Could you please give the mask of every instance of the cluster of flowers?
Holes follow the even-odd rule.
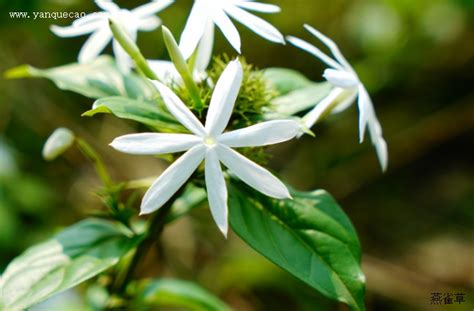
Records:
[[[152,81],[168,109],[191,134],[142,133],[122,136],[114,140],[111,146],[119,151],[132,154],[151,155],[186,152],[168,168],[153,184],[144,196],[141,207],[141,214],[154,212],[168,201],[186,182],[201,163],[205,161],[205,178],[211,212],[220,230],[226,235],[228,230],[227,211],[227,190],[221,162],[228,168],[230,172],[252,187],[271,197],[282,199],[291,197],[285,185],[268,171],[240,154],[231,148],[264,146],[287,141],[301,134],[303,128],[310,128],[327,112],[337,113],[345,109],[357,100],[360,114],[359,122],[360,142],[364,139],[366,127],[368,129],[383,169],[387,166],[387,147],[369,95],[352,67],[344,57],[334,42],[310,26],[305,24],[306,29],[323,43],[332,52],[330,57],[316,47],[300,39],[289,36],[286,41],[313,55],[328,66],[323,76],[333,87],[328,96],[320,102],[299,122],[292,120],[275,120],[263,122],[249,127],[224,133],[230,119],[242,82],[243,71],[240,62],[236,60],[230,62],[215,85],[204,126],[177,95],[161,82]],[[235,19],[265,39],[276,43],[285,44],[285,38],[276,28],[264,20],[247,12],[274,13],[281,11],[278,6],[246,0],[195,0],[178,46],[186,59],[194,57],[194,79],[199,81],[206,77],[206,71],[212,55],[215,26],[219,28],[234,49],[240,54],[241,48],[240,36],[231,18]],[[97,57],[111,40],[118,67],[125,74],[133,68],[132,60],[114,38],[109,27],[109,18],[123,26],[132,40],[136,41],[138,31],[151,31],[160,26],[161,20],[154,15],[172,4],[172,0],[157,0],[131,10],[122,9],[110,0],[95,0],[96,4],[104,11],[80,18],[67,27],[52,26],[51,30],[58,36],[69,37],[91,34],[79,53],[79,63],[89,62]],[[161,81],[179,79],[179,75],[171,62],[150,59],[149,63]]]

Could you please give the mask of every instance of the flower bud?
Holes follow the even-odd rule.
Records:
[[[46,142],[43,148],[42,154],[44,159],[48,161],[52,161],[67,150],[74,142],[75,138],[74,133],[70,130],[66,128],[57,128],[51,135]]]

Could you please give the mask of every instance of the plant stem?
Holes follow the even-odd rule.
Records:
[[[113,182],[103,161],[97,153],[87,142],[80,138],[76,138],[77,145],[79,149],[84,155],[87,158],[94,164],[97,173],[102,182],[107,189],[111,188],[113,186]]]

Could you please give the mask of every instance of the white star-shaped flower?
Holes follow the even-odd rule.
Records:
[[[365,129],[368,128],[372,142],[375,147],[382,169],[385,171],[388,163],[388,156],[387,145],[382,135],[382,128],[379,121],[376,116],[372,101],[365,87],[360,80],[356,72],[339,50],[338,46],[330,39],[309,25],[305,25],[306,29],[326,45],[332,53],[334,58],[330,57],[314,46],[309,43],[298,38],[289,36],[287,39],[290,43],[304,50],[313,55],[329,66],[330,68],[325,70],[323,77],[335,87],[328,96],[315,106],[303,119],[306,127],[311,128],[319,119],[323,114],[329,112],[336,113],[348,108],[358,97],[359,119],[359,128],[360,142],[363,142],[365,134]]]
[[[200,164],[205,160],[205,179],[210,209],[213,217],[220,230],[226,235],[228,230],[227,188],[221,166],[221,162],[235,175],[250,186],[271,197],[282,199],[291,197],[285,185],[268,171],[235,151],[231,148],[263,146],[279,143],[293,138],[300,132],[300,124],[292,120],[277,120],[265,122],[245,128],[224,133],[231,116],[239,91],[242,81],[243,71],[240,61],[236,60],[229,63],[215,86],[204,126],[179,98],[166,86],[158,82],[154,82],[168,109],[182,125],[186,127],[192,134],[180,134],[146,133],[127,135],[117,138],[110,144],[113,148],[125,153],[144,155],[152,155],[173,153],[187,151],[165,171],[152,185],[144,196],[141,206],[141,214],[147,214],[153,212],[163,206],[190,177]]]
[[[247,12],[249,10],[264,13],[273,13],[280,12],[280,8],[274,5],[255,2],[247,0],[195,0],[190,14],[180,40],[180,47],[185,58],[189,58],[195,50],[204,34],[210,29],[214,32],[214,24],[218,27],[236,51],[240,54],[241,46],[241,42],[239,33],[229,17],[229,16],[240,22],[259,35],[270,41],[278,43],[284,44],[284,37],[276,28],[264,20]]]
[[[51,26],[51,31],[58,36],[63,37],[74,37],[88,34],[92,34],[80,50],[78,59],[80,63],[86,63],[95,59],[113,38],[113,48],[117,63],[120,69],[125,73],[129,71],[132,66],[132,60],[115,39],[109,27],[109,19],[112,19],[123,25],[131,38],[136,41],[138,31],[151,31],[157,28],[161,24],[161,20],[154,14],[161,11],[173,3],[173,0],[156,0],[138,7],[132,10],[122,9],[110,0],[96,0],[95,3],[104,11],[89,14],[74,21],[71,26],[61,27],[54,25]]]

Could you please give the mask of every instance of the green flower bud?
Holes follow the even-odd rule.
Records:
[[[74,143],[75,139],[74,133],[70,130],[66,128],[57,128],[50,136],[47,140],[43,148],[42,154],[44,159],[48,161],[52,161],[67,150]]]

